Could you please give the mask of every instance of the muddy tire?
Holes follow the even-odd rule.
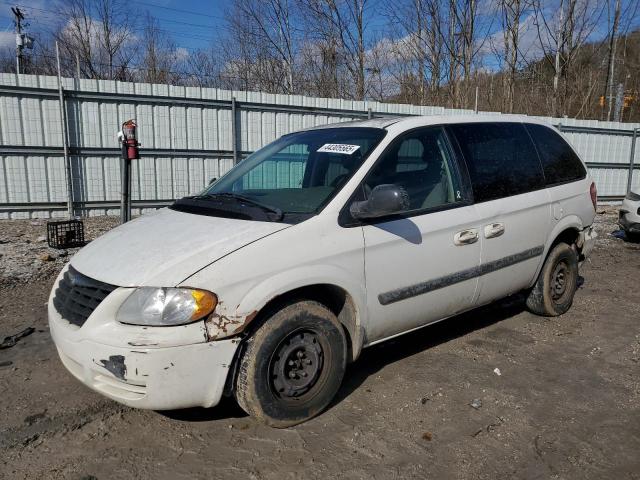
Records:
[[[321,304],[310,301],[301,301],[286,306],[272,315],[248,338],[241,358],[234,392],[238,403],[248,414],[273,427],[282,428],[303,422],[321,413],[329,404],[338,390],[343,378],[346,366],[347,348],[345,333],[334,314]]]
[[[550,252],[543,266],[535,285],[527,297],[526,304],[529,310],[533,313],[544,316],[557,316],[566,313],[571,307],[577,286],[578,276],[578,258],[575,249],[565,243],[559,243]]]

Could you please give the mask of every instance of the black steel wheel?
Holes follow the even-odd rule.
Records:
[[[282,341],[274,353],[269,366],[270,375],[274,394],[285,400],[293,400],[298,401],[310,392],[316,384],[322,372],[324,353],[318,333],[311,330],[302,329],[293,332]]]
[[[578,276],[578,259],[575,249],[566,243],[559,243],[553,247],[544,263],[535,285],[527,297],[527,307],[534,313],[545,316],[557,316],[566,313],[571,307],[577,286]]]
[[[313,417],[325,409],[333,398],[341,383],[346,365],[347,348],[345,334],[334,314],[321,304],[310,301],[301,301],[289,305],[274,313],[248,338],[241,358],[234,390],[237,401],[246,412],[272,426],[281,428],[297,424]]]

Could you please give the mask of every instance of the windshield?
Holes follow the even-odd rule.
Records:
[[[386,133],[384,129],[357,127],[343,127],[304,131],[284,136],[249,156],[216,182],[194,198],[215,200],[237,196],[252,202],[254,206],[262,206],[280,213],[282,217],[293,214],[310,214],[318,212],[347,181],[360,166]]]

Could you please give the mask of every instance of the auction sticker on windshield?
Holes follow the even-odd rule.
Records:
[[[337,144],[326,144],[317,150],[317,152],[338,153],[351,155],[361,147],[359,145]]]

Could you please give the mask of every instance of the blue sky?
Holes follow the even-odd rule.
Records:
[[[224,27],[224,14],[230,2],[226,0],[209,1],[201,0],[159,0],[139,1],[133,0],[129,2],[143,12],[147,10],[160,21],[161,28],[170,33],[177,45],[188,49],[192,49],[210,46],[214,31]],[[29,30],[36,34],[41,31],[49,29],[59,21],[56,9],[56,1],[46,0],[0,0],[0,46],[15,46],[14,40],[11,6],[18,5],[25,13],[30,24]]]
[[[216,30],[224,29],[225,23],[224,18],[226,12],[229,8],[230,0],[217,0],[213,1],[199,0],[152,0],[148,1],[134,1],[140,10],[147,10],[159,20],[162,28],[170,32],[178,46],[190,49],[209,47]]]

